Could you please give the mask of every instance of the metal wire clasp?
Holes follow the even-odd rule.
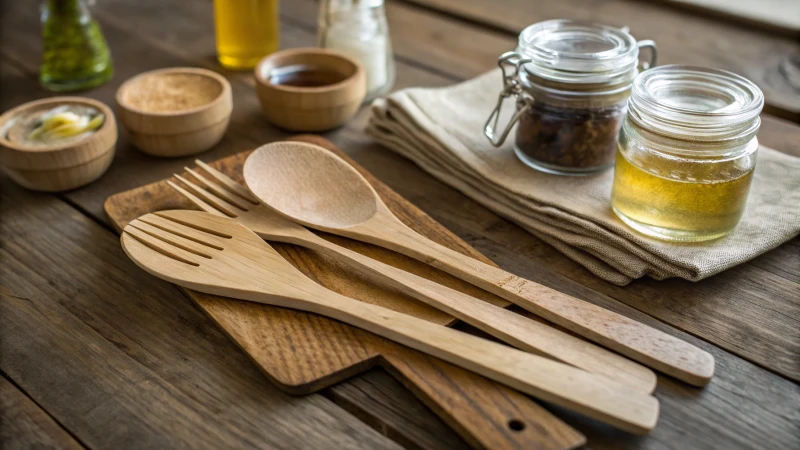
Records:
[[[518,53],[512,51],[502,54],[498,59],[498,66],[501,68],[503,80],[503,88],[498,97],[498,102],[484,125],[484,134],[493,146],[500,147],[506,139],[513,126],[530,106],[530,101],[526,100],[522,95],[523,91],[518,77],[521,66],[532,61],[529,59],[522,59]],[[512,95],[517,98],[517,111],[498,138],[495,137],[501,111],[504,100]],[[513,68],[513,72],[508,71]]]

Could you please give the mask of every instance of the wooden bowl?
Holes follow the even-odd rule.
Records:
[[[142,73],[124,82],[116,92],[118,118],[127,131],[134,145],[143,152],[154,156],[175,157],[199,153],[208,150],[221,140],[228,126],[233,106],[230,83],[222,76],[212,71],[198,68],[169,68]]]
[[[5,129],[11,121],[22,115],[44,111],[66,104],[76,104],[98,109],[106,117],[100,128],[88,136],[76,141],[57,144],[32,146],[21,142],[8,140],[6,132],[0,133],[0,169],[17,183],[31,190],[50,192],[64,191],[77,188],[96,180],[105,173],[114,157],[118,134],[114,115],[110,108],[101,102],[83,97],[54,97],[23,104],[3,114],[0,118],[0,130]]]
[[[355,115],[366,94],[366,77],[363,69],[359,63],[341,53],[326,49],[316,48],[300,48],[277,52],[261,60],[255,69],[256,88],[263,114],[272,124],[288,130],[300,132],[317,132],[331,129],[342,125]],[[273,83],[272,78],[275,70],[291,66],[306,66],[332,72],[340,75],[340,81],[321,86],[295,86]]]

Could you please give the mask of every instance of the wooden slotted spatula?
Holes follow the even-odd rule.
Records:
[[[444,360],[554,404],[562,406],[630,432],[640,434],[648,433],[656,424],[659,408],[658,401],[652,396],[631,390],[618,383],[576,368],[378,306],[362,302],[343,296],[318,285],[295,268],[250,230],[228,219],[196,211],[170,211],[145,215],[131,222],[123,231],[121,240],[124,250],[135,263],[153,275],[188,288],[207,293],[302,310],[327,316],[364,329]]]

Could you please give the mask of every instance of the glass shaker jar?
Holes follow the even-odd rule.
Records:
[[[568,175],[589,174],[613,166],[619,129],[625,116],[631,84],[639,70],[639,48],[650,47],[652,59],[644,68],[656,64],[655,44],[651,41],[637,42],[626,30],[569,20],[550,20],[529,26],[520,33],[517,50],[500,56],[498,63],[503,71],[503,87],[496,107],[487,121],[484,132],[494,146],[502,145],[515,123],[519,122],[516,132],[514,149],[520,160],[529,166],[544,172]],[[496,136],[500,112],[505,99],[510,96],[516,97],[516,113],[500,135]]]
[[[89,11],[89,5],[94,3],[93,0],[44,0],[41,5],[41,14],[43,38],[43,56],[40,72],[40,82],[48,89],[61,92],[87,89],[104,83],[113,77],[113,66],[110,53],[106,41],[98,24]]]
[[[364,101],[369,101],[389,91],[394,83],[395,72],[388,26],[385,15],[383,0],[323,0],[320,5],[318,21],[318,46],[335,50],[353,58],[363,66],[367,80],[367,93]]]
[[[721,237],[733,230],[743,214],[756,162],[757,138],[764,98],[759,88],[747,79],[725,71],[687,66],[669,65],[647,71],[636,77],[629,102],[629,112],[621,131],[611,199],[612,208],[620,219],[638,231],[654,237],[676,241],[702,241]]]

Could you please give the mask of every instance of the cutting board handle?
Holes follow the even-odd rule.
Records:
[[[382,353],[381,365],[402,383],[474,448],[483,449],[523,449],[564,450],[577,448],[586,444],[586,437],[561,421],[524,394],[440,360],[402,346],[391,344]]]

